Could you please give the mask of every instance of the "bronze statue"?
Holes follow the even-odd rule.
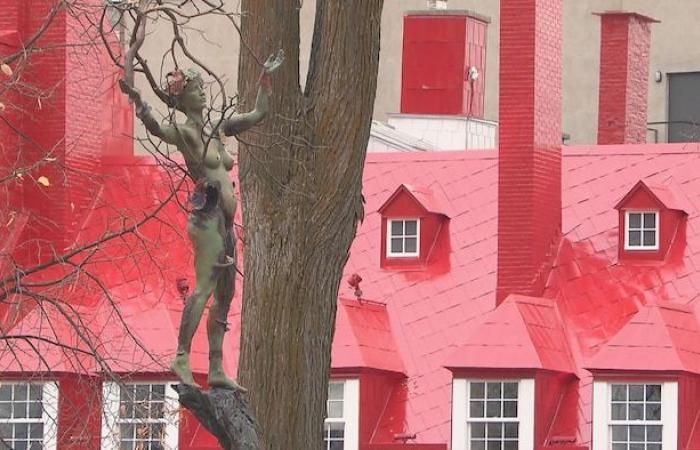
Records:
[[[209,363],[208,384],[213,387],[244,390],[224,373],[222,349],[224,334],[227,330],[227,317],[235,289],[236,239],[233,227],[233,218],[236,207],[233,184],[228,173],[233,167],[234,161],[223,145],[216,130],[207,126],[204,114],[207,102],[202,79],[196,72],[176,70],[167,75],[167,93],[173,98],[175,108],[186,115],[186,122],[161,125],[139,93],[130,83],[128,74],[120,83],[121,88],[135,104],[137,117],[143,122],[149,133],[174,146],[183,154],[188,170],[197,180],[191,200],[192,208],[188,223],[188,233],[194,249],[196,282],[194,293],[187,299],[179,330],[177,354],[170,367],[186,385],[198,386],[192,375],[189,356],[193,336],[200,322],[207,300],[213,293],[214,301],[209,311],[207,326],[209,345]],[[268,112],[271,89],[271,74],[279,68],[285,58],[282,49],[277,54],[269,57],[263,67],[255,106],[252,111],[222,119],[218,124],[224,135],[233,136],[261,122]]]

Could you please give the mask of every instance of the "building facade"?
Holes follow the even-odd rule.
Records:
[[[565,0],[500,0],[499,131],[498,150],[373,153],[367,157],[363,186],[367,214],[354,241],[339,294],[323,440],[328,450],[690,450],[700,447],[700,303],[697,295],[700,284],[700,175],[695,167],[700,156],[698,143],[656,144],[624,141],[628,135],[636,139],[648,120],[641,107],[649,89],[630,65],[609,65],[622,81],[604,123],[592,118],[593,129],[612,140],[606,145],[563,146],[566,51]],[[8,194],[15,219],[2,221],[0,275],[16,264],[31,264],[43,255],[34,244],[47,242],[64,252],[109,233],[118,233],[146,211],[157,211],[158,219],[139,226],[138,233],[106,241],[82,265],[99,276],[103,290],[83,278],[58,291],[59,304],[18,301],[0,304],[3,334],[31,338],[3,341],[0,353],[0,436],[15,449],[182,449],[217,448],[212,438],[186,411],[177,410],[167,363],[175,352],[177,328],[188,286],[193,281],[192,256],[183,235],[187,191],[150,157],[131,155],[131,147],[116,145],[113,136],[131,132],[130,121],[113,121],[97,144],[77,139],[102,122],[78,87],[83,77],[70,78],[51,104],[52,129],[37,127],[29,116],[17,120],[48,146],[75,141],[77,161],[64,154],[60,162],[96,185],[88,196],[70,176],[47,186],[26,175]],[[640,13],[614,11],[593,18],[608,23],[618,43],[615,61],[628,61],[653,25]],[[38,4],[0,0],[4,12],[0,36],[14,36],[19,43],[33,30]],[[59,53],[35,66],[34,77],[47,83],[79,72],[85,64],[72,53],[52,47]],[[225,344],[227,369],[235,373],[238,358],[241,302],[239,289],[228,319],[232,327]],[[108,88],[99,109],[121,117],[131,117],[117,92]],[[191,362],[199,380],[206,370],[206,336],[196,335]],[[2,127],[4,160],[25,159],[24,146]],[[68,18],[64,17],[50,38],[65,43]],[[412,111],[418,119],[428,119],[435,111]],[[30,280],[40,287],[56,272]],[[403,104],[415,101],[414,93],[404,92]],[[91,157],[100,162],[80,171]],[[618,103],[638,105],[634,108],[612,108]],[[67,220],[66,210],[83,212]]]

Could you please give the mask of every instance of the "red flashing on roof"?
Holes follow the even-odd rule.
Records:
[[[688,212],[687,202],[672,186],[655,184],[640,181],[614,206],[619,212],[618,253],[621,260],[664,260],[674,246],[681,245]]]
[[[382,218],[381,227],[381,235],[375,238],[381,239],[380,262],[382,268],[418,270],[428,268],[438,271],[444,271],[449,262],[450,245],[449,238],[448,202],[439,191],[402,184],[378,210]]]

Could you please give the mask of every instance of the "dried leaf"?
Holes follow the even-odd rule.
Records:
[[[7,77],[11,77],[13,73],[13,72],[10,66],[4,63],[0,64],[0,71],[6,75]]]
[[[0,103],[0,112],[2,112],[5,110],[5,106],[1,101]]]
[[[48,178],[44,176],[40,176],[37,180],[38,183],[46,187],[50,186],[50,183]]]

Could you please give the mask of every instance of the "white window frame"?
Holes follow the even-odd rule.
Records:
[[[420,256],[421,230],[421,219],[414,217],[407,217],[405,218],[395,218],[387,220],[386,255],[387,257],[396,258],[414,258]],[[404,239],[404,250],[405,248],[405,240],[406,236],[405,233],[400,236],[392,236],[392,224],[395,222],[404,222],[408,221],[416,221],[416,252],[392,252],[391,247],[391,241],[392,237],[400,237]],[[404,224],[404,231],[405,229],[405,222]]]
[[[659,245],[660,229],[659,224],[660,212],[657,210],[625,210],[624,248],[626,250],[659,250]],[[643,215],[652,213],[655,214],[655,246],[644,246],[644,232],[645,230],[643,220]],[[640,245],[631,245],[629,242],[630,227],[629,222],[630,214],[642,214],[641,223],[641,227],[639,230],[641,233],[641,238]]]
[[[518,382],[518,414],[514,421],[519,422],[518,439],[518,450],[534,450],[534,425],[535,403],[535,380],[530,378],[516,379],[453,379],[452,416],[452,450],[470,450],[469,424],[471,421],[469,415],[469,382]],[[493,418],[492,421],[499,422],[509,421],[502,418]],[[486,420],[478,419],[479,423]]]
[[[101,450],[120,450],[119,427],[120,387],[119,383],[113,382],[103,382],[103,410],[101,440]],[[124,383],[130,385],[157,384],[165,384],[165,431],[164,450],[175,450],[178,448],[179,434],[179,402],[174,390],[171,388],[178,383],[166,381],[153,380]]]
[[[678,428],[678,383],[674,381],[637,381],[622,380],[618,381],[594,381],[593,386],[593,435],[592,450],[611,450],[611,426],[620,424],[645,425],[658,424],[662,425],[662,450],[677,450]],[[651,422],[642,420],[612,421],[611,416],[611,388],[612,384],[661,384],[661,421],[655,421]]]
[[[2,384],[11,384],[38,385],[42,386],[42,417],[39,419],[22,418],[12,419],[0,419],[1,423],[43,423],[43,450],[56,450],[57,444],[58,405],[59,389],[58,383],[54,381],[36,382],[25,382],[20,380],[18,381],[3,381]]]
[[[330,383],[343,384],[343,418],[325,418],[324,425],[327,423],[345,423],[344,438],[344,450],[359,450],[359,379],[345,379],[343,380],[331,380]]]

